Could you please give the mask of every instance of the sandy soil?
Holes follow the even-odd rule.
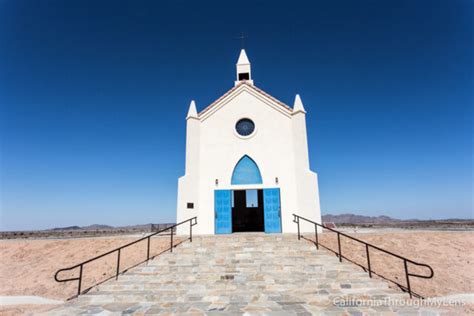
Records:
[[[0,285],[0,295],[35,295],[50,298],[64,300],[76,294],[78,281],[59,283],[54,280],[54,274],[58,269],[72,266],[78,263],[138,239],[138,237],[128,237],[87,238],[79,239],[35,240],[14,240],[0,241],[0,276],[2,281]],[[83,269],[83,290],[97,283],[115,275],[117,259],[117,253],[113,253],[96,261],[85,265]],[[147,240],[144,240],[121,251],[120,272],[146,259]],[[39,311],[48,309],[48,306],[35,305],[27,306],[16,306],[0,307],[0,314],[21,314],[27,311]],[[170,237],[152,237],[150,244],[150,256],[155,255],[169,248]],[[59,278],[77,277],[79,273],[79,267],[70,272],[61,274]],[[174,237],[176,242],[183,239]]]
[[[0,241],[0,295],[34,295],[63,300],[77,293],[77,282],[57,283],[53,278],[55,272],[60,268],[67,267],[137,239],[136,237],[106,237],[98,238],[43,240],[16,240]],[[474,260],[474,232],[450,232],[409,231],[399,232],[349,234],[421,263],[426,263],[432,266],[435,272],[434,278],[429,280],[413,278],[410,279],[413,291],[427,297],[474,292],[474,269],[472,268]],[[370,253],[372,270],[404,284],[405,280],[403,262],[372,249]],[[93,285],[114,275],[117,257],[114,253],[84,267],[84,289]],[[121,255],[121,271],[145,259],[146,255],[146,240],[124,250]],[[365,247],[341,237],[341,244],[343,255],[366,266]],[[13,315],[33,311],[46,310],[48,306],[14,306],[0,308],[0,313]],[[169,247],[169,237],[154,237],[151,243],[151,254],[157,254]],[[320,242],[337,251],[337,237],[332,233],[320,235]],[[427,270],[409,264],[409,271],[413,273],[426,274]],[[62,278],[78,276],[79,268],[69,273],[62,274]]]

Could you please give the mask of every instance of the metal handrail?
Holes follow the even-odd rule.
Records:
[[[414,296],[418,298],[425,299],[421,295],[413,291],[412,291],[410,283],[410,276],[427,279],[433,278],[434,274],[432,267],[427,264],[419,263],[407,258],[371,244],[354,237],[341,232],[303,217],[295,214],[294,215],[293,222],[297,224],[298,236],[298,241],[302,237],[307,240],[311,240],[301,235],[300,230],[300,219],[313,224],[315,231],[315,245],[318,250],[320,246],[336,254],[341,263],[343,258],[361,267],[368,272],[371,279],[373,274],[374,274],[397,285],[403,291],[408,292],[411,298]],[[406,285],[401,284],[378,273],[372,270],[371,266],[369,249],[371,248],[380,251],[400,259],[404,261],[404,269],[406,281]],[[365,245],[367,262],[367,267],[353,261],[342,255],[341,244],[340,240],[341,236],[345,237],[363,244]],[[337,233],[338,251],[336,251],[325,246],[318,241],[318,226],[331,231]],[[429,269],[430,273],[429,275],[422,275],[410,273],[408,269],[408,263],[419,266],[424,267]]]
[[[73,298],[85,293],[93,287],[106,281],[114,277],[118,279],[119,274],[125,272],[132,267],[128,267],[120,273],[120,260],[121,250],[144,240],[147,240],[147,258],[133,266],[134,267],[145,262],[147,262],[160,254],[168,251],[172,252],[174,247],[188,240],[192,243],[192,227],[197,224],[197,217],[191,218],[151,234],[119,247],[70,267],[60,269],[55,273],[54,278],[56,282],[78,281],[78,287],[77,294],[70,298]],[[111,254],[117,252],[117,258],[116,271],[115,275],[91,286],[83,291],[81,287],[82,286],[83,270],[84,265],[91,262]],[[150,238],[164,232],[170,230],[170,248],[169,248],[150,258]],[[174,229],[178,226],[188,222],[189,222],[189,238],[178,243],[174,245],[173,241]],[[79,276],[74,278],[62,279],[58,279],[59,273],[73,270],[79,268]]]

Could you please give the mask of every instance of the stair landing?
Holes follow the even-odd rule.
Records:
[[[313,314],[340,315],[386,314],[435,315],[439,312],[431,308],[421,308],[402,306],[358,306],[354,304],[337,304],[340,297],[383,300],[389,297],[395,299],[408,299],[408,294],[389,288],[385,281],[371,278],[357,266],[346,262],[340,263],[337,257],[324,250],[316,250],[314,245],[304,240],[298,241],[295,234],[281,234],[269,235],[257,233],[243,233],[221,236],[195,236],[192,242],[183,243],[172,252],[164,254],[144,265],[131,269],[117,280],[111,280],[47,313],[51,315],[73,315],[78,314],[101,315],[139,315],[172,314],[211,315],[217,314],[236,315],[309,315]]]

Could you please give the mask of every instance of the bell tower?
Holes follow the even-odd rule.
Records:
[[[251,66],[245,51],[246,50],[242,49],[237,63],[236,65],[236,69],[237,77],[235,82],[235,86],[237,86],[240,82],[244,81],[253,85],[253,82],[251,74]]]

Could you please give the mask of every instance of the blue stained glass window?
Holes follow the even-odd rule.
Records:
[[[252,134],[254,132],[255,128],[254,122],[251,120],[246,118],[238,121],[235,128],[236,128],[237,133],[242,136],[248,136]]]
[[[245,154],[239,161],[235,167],[232,175],[231,182],[232,185],[249,184],[262,184],[262,179],[259,168],[255,162],[249,157]]]

